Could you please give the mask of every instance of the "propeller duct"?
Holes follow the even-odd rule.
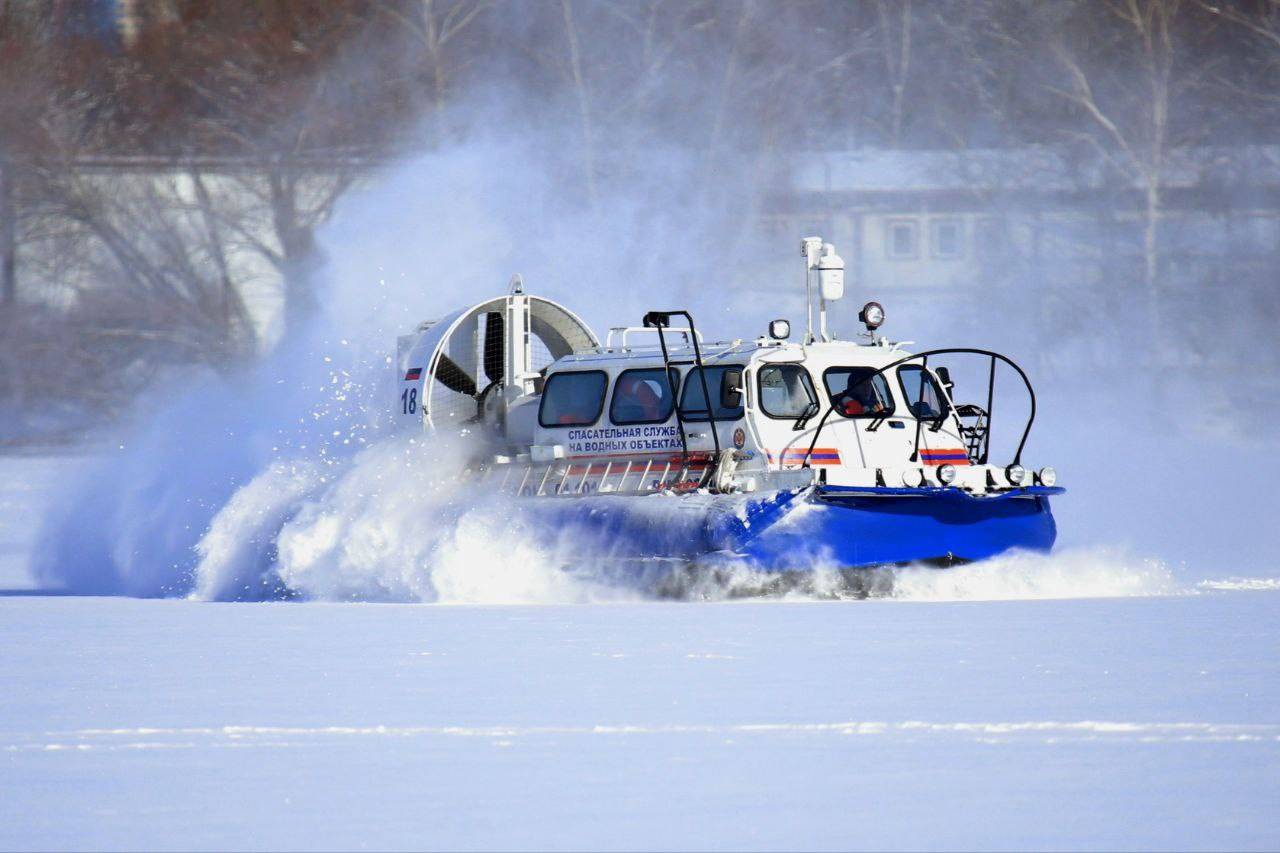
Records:
[[[599,346],[599,340],[577,316],[557,303],[518,292],[460,309],[434,322],[421,324],[413,341],[401,339],[397,348],[407,384],[419,364],[426,370],[419,398],[423,421],[430,426],[474,424],[478,405],[483,408],[481,419],[488,413],[495,414],[495,423],[502,424],[510,402],[537,391],[533,377],[550,362],[579,350]],[[513,382],[513,394],[502,390],[515,376],[519,381]],[[485,390],[497,392],[486,396]]]

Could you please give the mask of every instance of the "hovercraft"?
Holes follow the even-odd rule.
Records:
[[[399,339],[397,417],[413,429],[469,431],[483,437],[483,450],[469,470],[482,488],[537,508],[548,536],[631,566],[661,564],[743,566],[764,574],[805,573],[819,566],[851,571],[913,563],[944,565],[985,559],[1012,550],[1049,551],[1057,535],[1049,498],[1061,492],[1053,467],[1033,468],[1022,461],[1035,416],[1035,394],[1025,372],[1008,357],[985,349],[957,348],[910,352],[879,334],[886,312],[874,301],[861,309],[862,341],[836,340],[827,329],[827,305],[844,296],[843,263],[832,245],[815,237],[802,240],[808,313],[803,339],[793,343],[789,321],[775,320],[760,338],[705,343],[687,310],[650,310],[640,326],[611,328],[603,343],[575,313],[550,300],[526,293],[517,275],[508,294],[458,311]],[[991,441],[997,384],[1010,438],[1002,459]],[[961,373],[975,402],[955,402]],[[1011,378],[1020,402],[1004,401]]]

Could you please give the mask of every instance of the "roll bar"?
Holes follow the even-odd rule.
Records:
[[[997,360],[1010,365],[1022,380],[1030,398],[1030,412],[1012,463],[1018,465],[1036,415],[1036,399],[1034,390],[1027,376],[1020,366],[1004,355],[988,350],[972,348],[944,348],[913,354],[895,361],[877,370],[861,382],[868,382],[888,371],[910,362],[920,360],[922,369],[928,371],[928,357],[950,354],[975,354],[990,358],[988,383],[987,426],[988,439],[984,444],[979,464],[986,464],[988,460],[990,427],[994,393],[995,368]],[[820,421],[801,467],[810,467],[810,459],[822,430],[835,407],[831,405]],[[912,461],[918,460],[922,420],[916,415],[917,426]],[[944,387],[943,392],[953,414],[956,409],[954,402],[951,398],[949,390]],[[921,396],[924,391],[922,381]]]

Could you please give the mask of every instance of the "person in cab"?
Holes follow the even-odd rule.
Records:
[[[618,401],[615,408],[615,414],[625,421],[634,423],[651,422],[664,419],[664,401],[654,389],[654,383],[632,373],[624,373],[618,382],[615,392]]]
[[[851,372],[848,377],[846,389],[836,400],[837,406],[842,413],[848,416],[884,413],[887,409],[869,380],[869,373]]]

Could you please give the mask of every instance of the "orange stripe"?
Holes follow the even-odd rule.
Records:
[[[807,456],[810,463],[821,466],[840,465],[841,461],[839,450],[835,448],[815,448],[810,456],[808,449],[788,448],[778,453],[768,450],[766,452],[769,462],[779,464],[795,462],[804,462]]]
[[[812,452],[815,454],[838,455],[840,451],[836,448],[815,448]],[[780,452],[786,454],[796,454],[803,455],[809,451],[804,448],[787,448]],[[775,451],[770,450],[766,451],[771,455],[775,455]]]

